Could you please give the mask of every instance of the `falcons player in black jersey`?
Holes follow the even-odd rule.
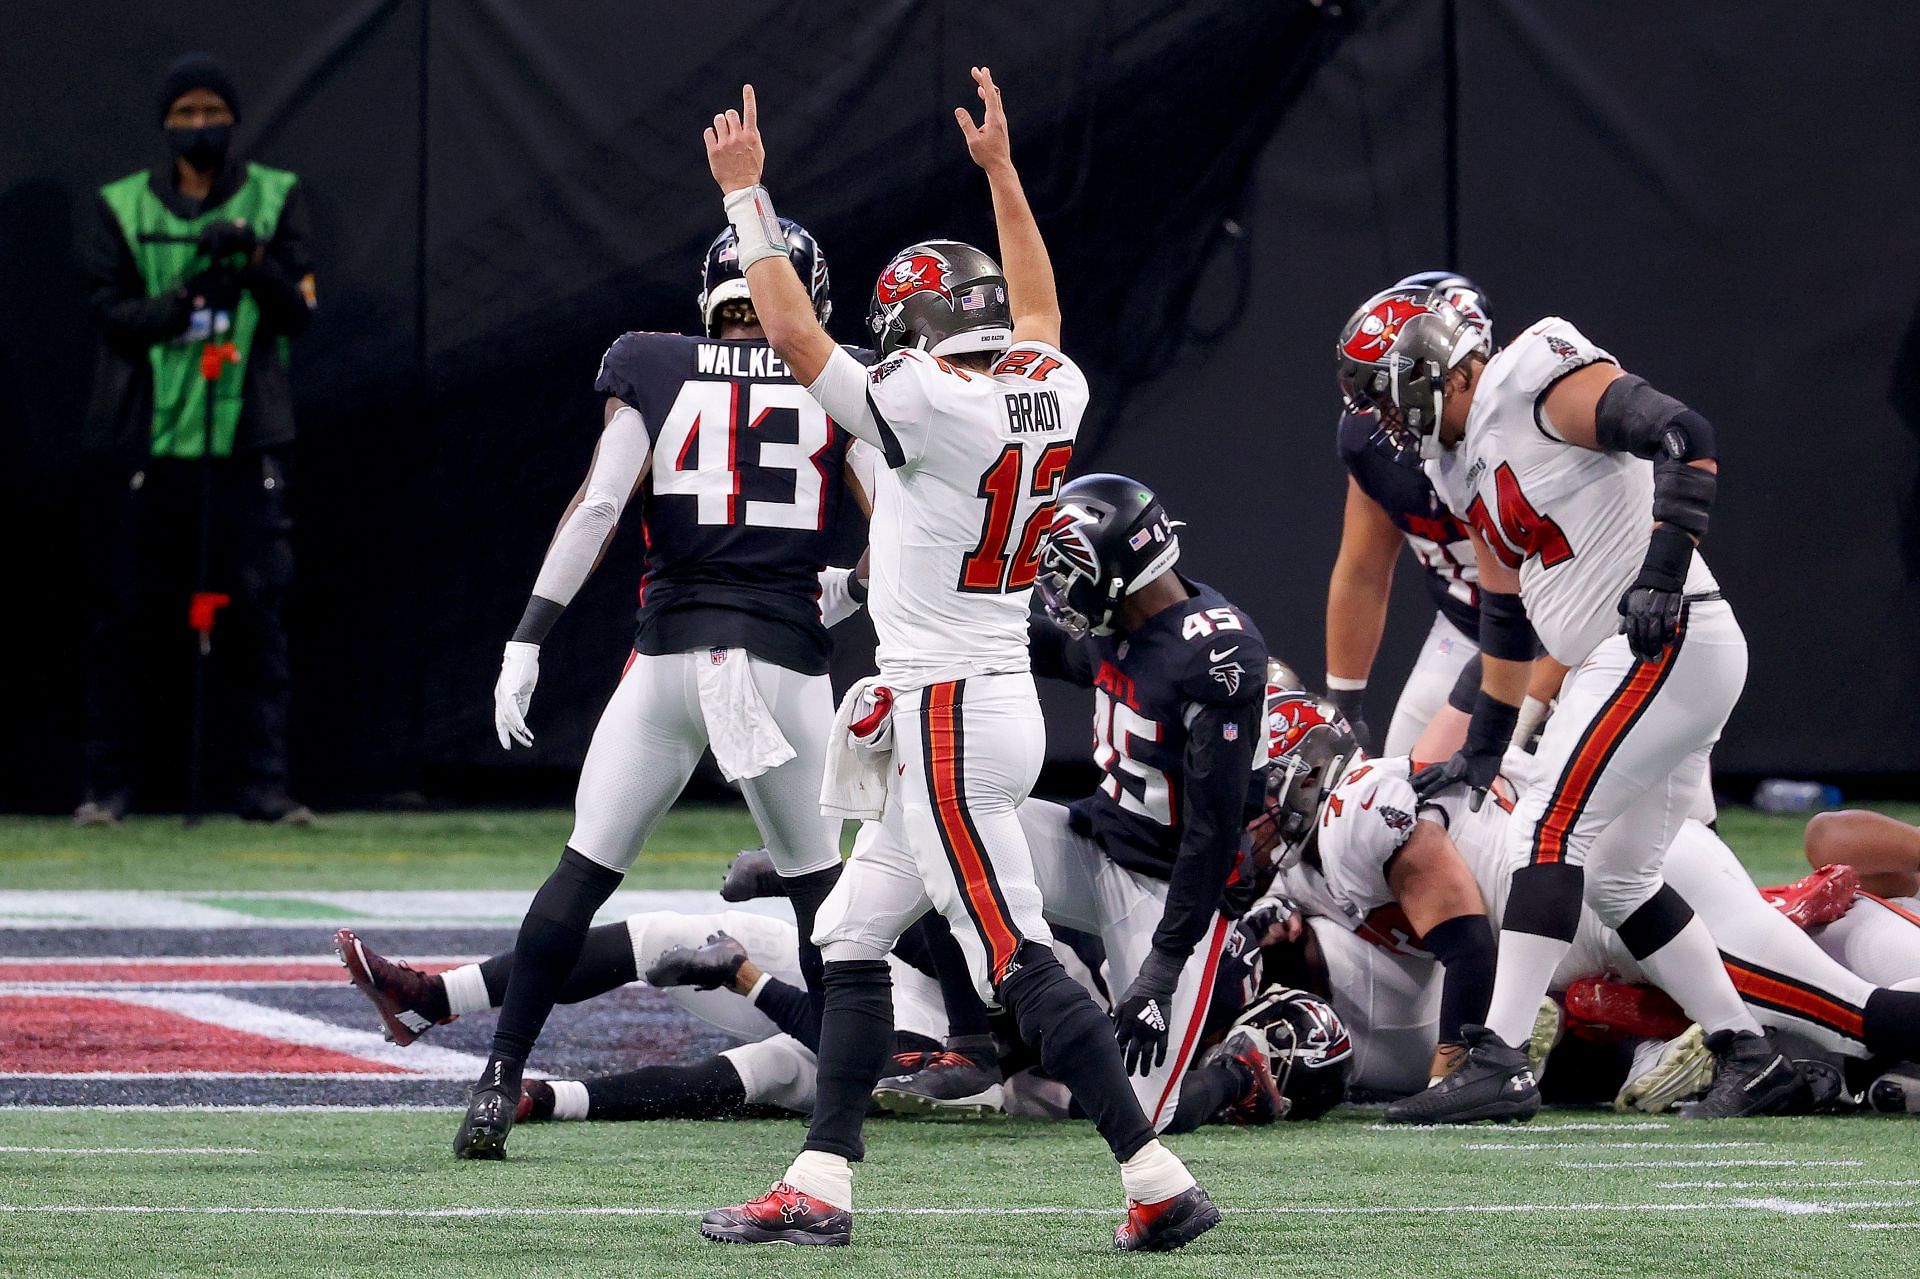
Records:
[[[1048,923],[1098,935],[1105,945],[1116,1029],[1143,1112],[1158,1130],[1187,1130],[1231,1107],[1242,1121],[1265,1122],[1284,1112],[1258,1028],[1238,1030],[1210,1066],[1190,1073],[1229,938],[1232,887],[1249,888],[1242,860],[1242,828],[1261,805],[1266,646],[1254,623],[1215,590],[1174,571],[1180,551],[1174,523],[1149,488],[1121,475],[1091,475],[1065,485],[1041,548],[1032,654],[1034,672],[1094,688],[1094,759],[1106,775],[1096,793],[1069,806],[1029,798],[1019,809]],[[875,1098],[893,1110],[976,1111],[997,1106],[998,1076],[990,1054],[956,1053],[912,1075],[882,1081]]]
[[[454,1143],[460,1158],[501,1159],[521,1092],[521,1071],[561,987],[581,957],[591,923],[709,746],[724,774],[739,782],[792,902],[805,946],[817,908],[840,874],[839,820],[822,816],[818,799],[833,710],[819,596],[845,575],[823,575],[843,483],[849,483],[849,438],[795,380],[765,340],[740,271],[735,231],[729,226],[709,249],[700,297],[705,336],[630,333],[615,341],[602,362],[595,388],[605,394],[604,427],[588,476],[563,517],[506,654],[494,699],[501,746],[533,743],[524,716],[537,679],[539,646],[601,556],[629,499],[638,499],[648,541],[636,637],[620,684],[603,712],[581,770],[574,828],[558,866],[535,896],[519,933],[491,1053]],[[822,322],[830,312],[828,265],[804,227],[782,221],[787,250]],[[818,989],[819,951],[804,947],[803,970]],[[352,950],[341,953],[357,983]]]

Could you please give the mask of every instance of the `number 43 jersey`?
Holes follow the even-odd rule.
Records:
[[[1544,396],[1559,379],[1591,363],[1616,361],[1563,319],[1549,317],[1534,324],[1488,361],[1475,388],[1464,436],[1457,448],[1425,465],[1437,491],[1456,515],[1470,523],[1499,561],[1518,572],[1525,609],[1538,637],[1555,660],[1577,668],[1598,643],[1619,630],[1618,602],[1642,566],[1652,533],[1653,464],[1628,454],[1601,452],[1568,444],[1556,434],[1544,411]],[[1689,594],[1718,589],[1697,551],[1685,586]]]
[[[650,468],[638,498],[647,542],[635,650],[660,655],[712,647],[740,647],[767,661],[811,676],[826,673],[830,643],[817,615],[818,577],[833,544],[850,436],[832,422],[765,341],[708,339],[657,333],[627,333],[604,356],[595,389],[630,404],[641,415],[651,440]]]

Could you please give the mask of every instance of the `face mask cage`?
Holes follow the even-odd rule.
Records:
[[[1069,602],[1074,580],[1082,576],[1076,571],[1052,566],[1042,570],[1035,579],[1035,588],[1041,598],[1044,614],[1050,622],[1076,641],[1086,639],[1094,630],[1093,621]]]

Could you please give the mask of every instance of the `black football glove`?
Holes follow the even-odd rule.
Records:
[[[259,244],[255,232],[242,220],[229,220],[210,223],[200,233],[198,247],[210,259],[216,262],[235,255],[250,255]]]
[[[1362,750],[1373,756],[1376,752],[1376,740],[1363,715],[1364,689],[1328,689],[1324,699],[1333,704],[1347,722]]]
[[[1156,950],[1151,950],[1137,975],[1113,1013],[1116,1039],[1120,1046],[1127,1073],[1145,1076],[1166,1061],[1173,996],[1183,964]]]
[[[1684,581],[1695,548],[1690,536],[1676,526],[1663,524],[1654,530],[1642,568],[1617,605],[1622,618],[1619,632],[1626,636],[1632,653],[1639,659],[1650,662],[1658,660],[1677,635],[1684,604]]]
[[[1478,695],[1464,746],[1448,760],[1419,770],[1409,780],[1419,799],[1425,800],[1455,785],[1463,783],[1470,787],[1469,810],[1477,813],[1498,772],[1516,726],[1519,708],[1500,701],[1482,691]]]

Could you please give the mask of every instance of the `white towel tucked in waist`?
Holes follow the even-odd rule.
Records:
[[[795,757],[796,752],[784,736],[752,679],[749,654],[742,648],[716,648],[692,654],[696,664],[699,699],[715,761],[728,781],[755,778]]]
[[[892,759],[890,712],[892,693],[878,684],[877,677],[868,677],[851,687],[839,705],[830,734],[821,794],[821,809],[825,816],[856,820],[881,820],[887,805],[888,769]],[[875,721],[864,738],[854,736],[854,721],[870,718]]]

